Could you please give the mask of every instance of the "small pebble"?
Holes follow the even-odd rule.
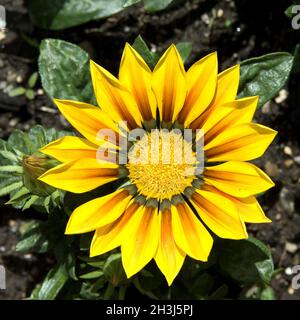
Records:
[[[285,151],[283,152],[287,155],[292,156],[293,153],[291,147],[287,146],[285,146],[283,151]]]
[[[13,72],[9,71],[6,77],[7,82],[11,83],[16,81],[17,74]]]
[[[16,82],[18,83],[22,83],[23,81],[23,77],[20,75],[19,74],[16,78]]]
[[[278,175],[278,166],[276,164],[269,161],[267,161],[265,165],[265,169],[268,175],[272,177],[277,177]]]
[[[5,31],[4,30],[0,30],[0,41],[5,39],[6,35]]]
[[[293,271],[291,267],[287,267],[285,270],[285,274],[289,276],[293,274]]]
[[[18,119],[14,118],[9,121],[9,126],[11,127],[15,127],[18,122]]]
[[[288,215],[289,214],[293,214],[295,210],[295,204],[294,193],[289,189],[285,187],[283,187],[280,192],[279,195],[279,200],[282,207]]]
[[[288,288],[288,293],[291,295],[295,294],[294,293],[294,289],[291,287]]]
[[[298,248],[297,244],[289,242],[286,242],[285,246],[285,250],[290,253],[294,254],[298,249]]]
[[[129,26],[125,26],[124,28],[124,32],[128,33],[129,31],[130,33],[130,27]]]
[[[7,85],[4,89],[3,87],[3,92],[8,94],[10,91],[14,89],[14,87],[11,83],[10,85]]]
[[[204,14],[201,16],[201,20],[206,24],[208,25],[210,21],[208,14],[204,13],[206,14]]]
[[[10,227],[13,227],[17,225],[15,224],[17,224],[15,220],[9,220],[9,222],[8,223]]]
[[[295,163],[300,164],[300,156],[297,156],[295,157],[294,158]]]
[[[30,254],[25,254],[24,257],[24,259],[29,260],[33,259],[32,258],[32,254],[28,253]]]
[[[45,106],[41,106],[40,109],[41,111],[50,113],[52,114],[56,114],[57,112],[57,110],[56,109]]]
[[[288,168],[290,168],[293,164],[294,163],[292,159],[288,159],[284,161],[285,166]]]
[[[157,51],[157,46],[153,45],[151,45],[151,49],[149,50],[153,53],[156,53]]]
[[[280,220],[281,218],[281,214],[279,213],[277,214],[276,214],[275,218],[276,220]]]
[[[7,83],[6,81],[0,81],[0,90],[4,89],[5,87],[6,89]]]
[[[262,113],[265,114],[270,114],[271,110],[270,105],[270,101],[269,101],[263,105],[262,109]]]
[[[220,18],[224,15],[224,13],[223,9],[218,9],[217,12],[217,17]]]
[[[43,95],[44,94],[44,90],[40,88],[37,90],[37,95]]]
[[[279,91],[279,95],[275,98],[275,102],[279,104],[286,100],[288,96],[288,91],[284,89],[283,89]]]

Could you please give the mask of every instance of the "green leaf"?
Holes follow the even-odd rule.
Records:
[[[250,239],[236,241],[228,240],[222,241],[221,245],[218,249],[219,255],[219,264],[222,271],[238,282],[243,283],[251,284],[262,281],[266,283],[269,283],[273,275],[274,267],[270,251],[262,242],[254,238],[248,238]]]
[[[11,161],[13,163],[18,163],[18,159],[19,160],[17,156],[13,153],[9,151],[5,150],[1,150],[0,153],[0,157],[2,157],[6,159]]]
[[[35,152],[37,150],[36,149],[33,144],[29,139],[27,134],[18,129],[17,129],[13,131],[9,137],[7,142],[8,146],[12,148],[16,153],[16,149],[17,150],[21,151],[22,157],[24,153],[25,154],[29,155]]]
[[[17,204],[20,201],[22,201],[27,198],[30,197],[30,193],[28,189],[24,187],[21,188],[21,189],[14,194],[6,204],[12,204],[16,202]]]
[[[58,211],[52,212],[47,221],[39,221],[29,222],[28,224],[24,225],[21,231],[21,240],[17,243],[16,248],[17,251],[26,252],[31,252],[44,253],[53,248],[55,249],[56,257],[59,262],[67,264],[68,257],[66,256],[70,253],[65,251],[69,248],[65,244],[66,239],[64,236],[64,232],[66,220],[65,216],[62,212]]]
[[[30,100],[33,100],[35,96],[35,92],[31,89],[27,89],[25,92],[25,96]]]
[[[49,247],[49,241],[46,234],[44,234],[45,228],[45,223],[43,222],[32,222],[25,226],[24,232],[21,237],[21,240],[17,243],[16,247],[16,251],[19,252],[32,252],[43,253],[48,251]]]
[[[203,274],[198,275],[194,281],[188,286],[189,291],[197,296],[197,298],[201,298],[206,297],[213,287],[214,281],[213,277],[207,273],[203,273]]]
[[[103,276],[104,273],[100,270],[95,270],[97,271],[94,271],[84,274],[79,277],[82,279],[91,279],[98,278],[102,276]]]
[[[107,300],[111,299],[113,295],[115,290],[115,286],[111,283],[108,283],[108,285],[105,291],[103,298],[103,300]]]
[[[113,285],[116,286],[120,284],[122,282],[127,280],[127,278],[124,271],[121,259],[121,255],[120,253],[116,253],[109,256],[103,268],[103,272],[106,278],[108,278]]]
[[[28,87],[30,88],[34,88],[36,84],[38,78],[38,74],[39,73],[36,72],[32,73],[28,80]]]
[[[144,0],[144,5],[146,10],[150,12],[154,12],[162,10],[168,7],[174,0]]]
[[[299,73],[300,71],[300,44],[298,44],[295,48],[293,55],[294,55],[294,60],[292,69],[292,73]]]
[[[39,70],[43,87],[51,99],[52,98],[75,100],[94,104],[95,102],[90,76],[89,67],[89,57],[87,53],[79,47],[75,45],[65,41],[54,39],[47,39],[42,41],[40,48],[39,65]]]
[[[31,297],[31,299],[46,300],[54,300],[57,296],[66,283],[68,279],[68,276],[65,271],[64,265],[59,265],[50,270],[40,287],[36,290],[35,289],[34,293]]]
[[[124,0],[79,0],[31,0],[30,2],[29,11],[34,23],[38,26],[42,28],[54,30],[59,30],[79,25],[89,21],[98,19],[105,18],[123,10],[124,10],[124,4],[128,1]]]
[[[18,87],[16,88],[15,88],[10,91],[9,91],[8,95],[11,97],[15,97],[17,96],[24,95],[26,90],[24,90],[26,89],[22,87]]]
[[[155,67],[155,66],[159,58],[159,56],[155,53],[151,52],[149,48],[146,43],[140,35],[135,39],[135,40],[132,46],[143,58],[151,70],[152,69]]]
[[[22,173],[23,171],[22,167],[20,166],[12,165],[8,165],[6,166],[0,166],[0,172],[7,172]]]
[[[72,245],[72,239],[71,237],[67,237],[67,238],[62,236],[59,240],[56,244],[53,251],[54,251],[55,255],[56,258],[59,263],[64,264],[66,272],[67,272],[70,278],[77,280],[76,271],[76,259],[73,246]],[[59,232],[62,235],[65,228],[65,224],[63,224],[62,227]],[[61,225],[64,220],[64,218],[61,223]]]
[[[140,0],[128,0],[124,3],[123,7],[124,5],[125,8],[138,3],[142,1]]]
[[[6,195],[15,190],[20,188],[23,185],[21,181],[19,182],[15,182],[6,186],[7,187],[1,187],[0,192],[0,196]]]
[[[102,299],[102,296],[100,292],[99,291],[95,292],[94,287],[94,285],[90,282],[83,282],[81,286],[79,296],[80,294],[80,298],[87,300],[97,300]]]
[[[176,46],[181,56],[183,61],[185,62],[188,58],[191,52],[192,48],[192,43],[190,42],[179,42],[181,43],[177,43]]]
[[[269,248],[260,241],[257,239],[252,237],[248,239],[251,243],[255,244],[267,257],[268,258],[263,260],[255,263],[256,268],[259,274],[261,279],[266,283],[270,283],[271,279],[274,274],[274,266],[271,254]]]
[[[22,177],[18,174],[19,175],[14,175],[11,173],[0,173],[0,194],[3,190],[3,195],[7,193],[4,193],[4,189],[8,188],[12,185],[16,184],[17,183],[22,183]],[[13,188],[13,190],[18,190],[19,188],[19,186],[17,186],[17,189]],[[13,191],[14,193],[18,191]],[[11,192],[10,190],[9,193]]]
[[[29,138],[33,143],[36,149],[37,147],[39,148],[43,146],[49,141],[47,138],[48,132],[47,132],[48,130],[39,125],[37,125],[29,130],[28,135]]]
[[[138,277],[134,277],[132,281],[132,282],[138,291],[142,294],[147,296],[151,299],[155,299],[153,300],[159,299],[152,291],[144,288],[141,283],[140,279]]]
[[[259,100],[258,107],[260,107],[275,96],[284,85],[288,79],[293,63],[293,57],[290,53],[283,52],[269,54],[259,57],[246,60],[241,63],[241,70],[239,92],[238,97],[241,98],[251,96],[259,95],[260,99]]]
[[[32,195],[25,203],[23,207],[22,206],[22,211],[23,211],[30,208],[34,203],[38,201],[39,197],[40,196],[35,195]]]
[[[260,299],[263,300],[274,300],[276,299],[274,291],[271,287],[267,286],[269,287],[264,288],[261,293],[260,295]]]
[[[78,258],[82,261],[86,262],[88,265],[96,268],[103,269],[105,262],[105,258],[102,254],[101,256],[89,258],[90,257],[85,257],[79,256]]]

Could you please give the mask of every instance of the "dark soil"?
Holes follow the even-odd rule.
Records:
[[[184,5],[155,15],[146,14],[142,8],[128,10],[103,21],[93,22],[61,32],[51,32],[35,28],[30,21],[24,0],[0,0],[7,10],[8,27],[5,34],[0,32],[0,137],[5,139],[15,127],[26,131],[35,124],[41,124],[46,127],[67,128],[68,124],[61,118],[49,99],[43,92],[39,83],[36,87],[37,95],[31,102],[24,97],[10,98],[7,93],[13,88],[25,84],[31,73],[37,70],[38,49],[32,45],[28,38],[38,43],[45,37],[59,38],[78,44],[90,53],[91,57],[116,74],[125,41],[132,43],[139,33],[154,49],[159,50],[166,48],[171,42],[190,41],[194,44],[187,66],[211,51],[217,50],[221,70],[242,60],[267,53],[279,51],[293,51],[295,46],[299,41],[299,32],[292,29],[290,21],[283,13],[290,2],[267,0],[185,1]],[[300,290],[294,291],[291,286],[291,267],[300,264],[300,137],[299,123],[300,115],[300,75],[292,75],[290,81],[278,97],[256,112],[255,120],[278,131],[278,136],[266,153],[256,163],[268,173],[276,183],[275,187],[259,198],[268,217],[273,220],[273,224],[249,225],[250,232],[271,247],[276,267],[283,270],[273,279],[272,286],[278,299],[300,299]],[[1,202],[0,213],[0,263],[7,268],[7,291],[0,291],[0,299],[19,299],[28,296],[33,287],[47,272],[47,265],[52,262],[43,256],[17,254],[14,248],[19,236],[19,227],[32,216],[29,209],[25,214],[3,205],[5,199]]]

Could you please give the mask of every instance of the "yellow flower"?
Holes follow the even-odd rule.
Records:
[[[90,252],[90,256],[96,256],[121,246],[122,260],[126,275],[130,277],[142,269],[153,258],[170,285],[182,267],[186,255],[201,261],[207,261],[214,241],[208,229],[219,237],[229,239],[247,239],[246,223],[261,223],[270,222],[256,200],[255,195],[265,191],[274,185],[269,177],[254,165],[245,161],[260,157],[275,137],[276,132],[262,125],[251,123],[259,97],[250,97],[236,100],[239,81],[239,64],[218,74],[217,53],[212,53],[193,64],[186,73],[181,58],[175,46],[171,45],[161,58],[152,72],[142,58],[130,45],[126,44],[121,61],[118,79],[91,60],[91,75],[97,102],[100,108],[82,102],[63,100],[55,100],[56,105],[67,120],[82,134],[83,138],[66,136],[43,147],[42,152],[59,160],[62,164],[48,171],[40,177],[42,181],[54,187],[76,193],[86,192],[110,182],[119,180],[126,181],[116,191],[88,202],[75,209],[70,218],[66,230],[66,234],[76,234],[94,231]],[[144,127],[148,131],[139,141],[131,142],[131,148],[127,156],[127,163],[122,164],[97,158],[97,149],[105,142],[97,135],[100,129],[109,129],[116,133],[117,141],[109,141],[110,151],[119,158],[121,153],[121,141],[127,130]],[[198,136],[188,143],[180,132],[185,128],[202,129],[204,133],[204,171],[196,172],[196,162],[177,163],[174,158],[183,150],[191,155],[187,157],[190,161],[195,153],[194,147]],[[155,149],[160,151],[156,162],[134,162],[135,154],[145,150],[148,156]],[[163,153],[161,149],[164,139],[169,139],[169,153]],[[128,127],[119,128],[117,123],[126,120]],[[170,160],[169,164],[162,161],[167,155]],[[152,140],[150,130],[156,138]]]

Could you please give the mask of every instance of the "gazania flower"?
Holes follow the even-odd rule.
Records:
[[[170,46],[152,72],[141,56],[127,43],[123,53],[118,79],[91,60],[91,75],[98,107],[81,102],[65,100],[55,100],[56,105],[64,116],[83,137],[66,136],[49,144],[40,151],[57,159],[63,163],[41,175],[40,180],[54,187],[76,193],[83,193],[117,180],[122,181],[119,188],[108,195],[96,198],[76,208],[69,220],[65,234],[78,234],[94,231],[90,252],[90,256],[97,256],[121,246],[122,262],[127,276],[131,277],[154,259],[170,285],[182,267],[186,255],[201,261],[207,261],[213,242],[211,233],[226,239],[247,239],[246,223],[261,223],[270,222],[256,200],[255,195],[265,191],[274,185],[269,177],[257,167],[247,161],[260,157],[275,137],[276,132],[262,125],[251,123],[258,101],[257,96],[235,100],[239,83],[239,66],[237,65],[218,74],[217,53],[212,53],[193,64],[186,73],[181,58],[175,46]],[[122,148],[120,142],[127,131],[138,128],[146,128],[146,133],[141,139],[129,143],[131,148],[127,155],[127,162],[122,164],[99,157],[98,149],[104,142],[97,132],[102,129],[109,129],[116,133],[116,141],[109,141],[109,150],[120,159]],[[204,136],[204,171],[196,171],[197,161],[192,160],[198,135],[188,142],[181,133],[185,129],[202,129]],[[134,162],[135,154],[150,154],[150,150],[160,150],[156,162]],[[175,162],[175,157],[183,150],[189,157],[188,163]],[[169,154],[160,152],[164,139],[169,139]],[[118,128],[119,121],[126,121],[127,127]],[[169,156],[170,163],[163,162],[164,156]],[[151,139],[152,131],[156,139]]]

